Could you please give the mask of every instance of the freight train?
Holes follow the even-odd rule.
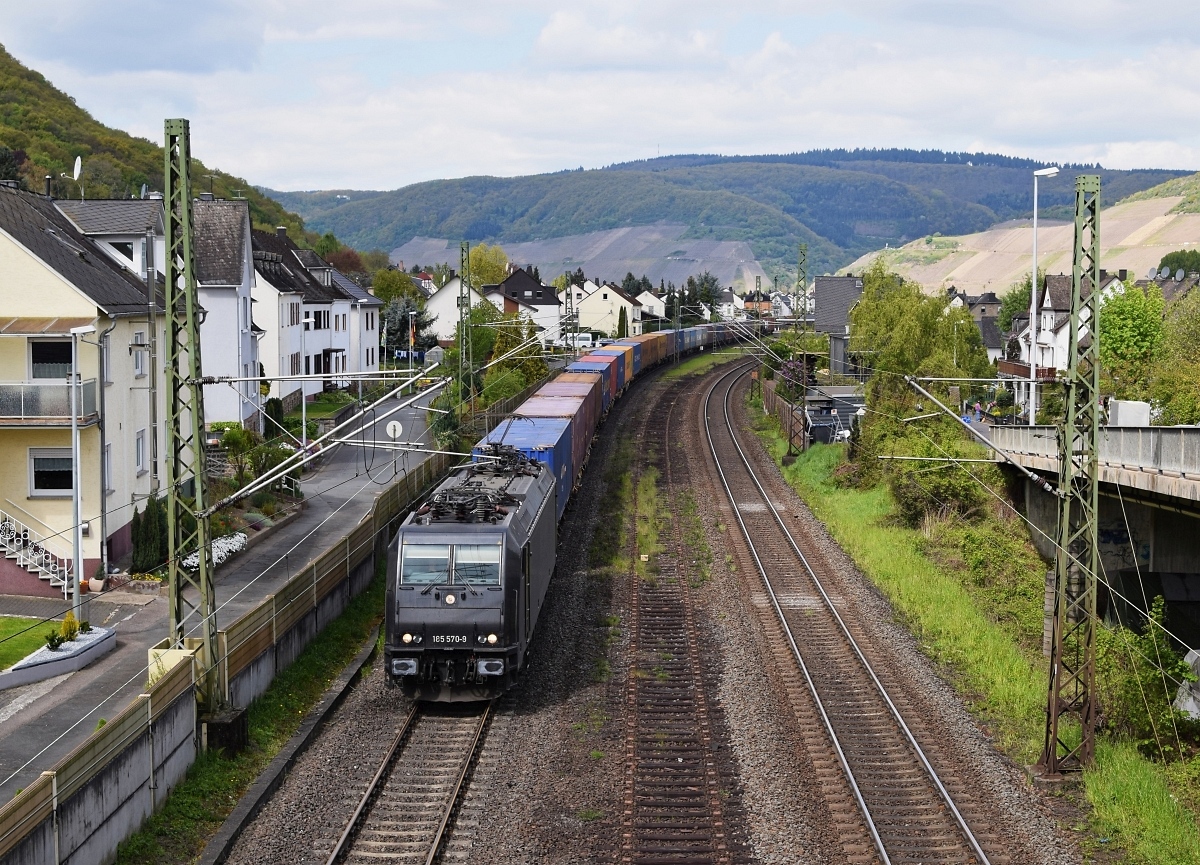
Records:
[[[596,430],[611,407],[635,378],[666,361],[736,340],[756,324],[731,325],[719,323],[620,339],[580,358],[535,393],[473,448],[473,462],[452,472],[419,507],[407,516],[388,548],[384,656],[389,679],[417,700],[450,702],[490,699],[512,687],[524,665],[555,566],[558,523],[581,477]]]

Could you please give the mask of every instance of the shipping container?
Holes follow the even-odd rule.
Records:
[[[626,352],[620,348],[602,348],[580,358],[580,362],[593,362],[602,361],[607,358],[611,358],[614,365],[617,385],[616,394],[620,393],[628,383],[628,379],[626,367]]]
[[[642,346],[640,342],[640,337],[627,337],[617,341],[612,347],[622,346],[626,346],[632,350],[632,358],[633,376],[635,377],[640,374],[643,368],[643,357]],[[630,359],[627,355],[627,366],[629,363]]]
[[[572,464],[576,477],[582,471],[600,414],[600,403],[596,397],[598,393],[581,396],[532,396],[516,409],[514,414],[519,417],[542,418],[563,417],[571,419]]]
[[[574,480],[571,420],[567,418],[513,418],[504,420],[474,447],[473,455],[478,461],[486,444],[499,442],[516,448],[528,457],[546,464],[555,475],[556,503],[556,517],[560,519],[567,504]]]
[[[603,372],[564,372],[541,388],[536,395],[569,395],[588,396],[596,402],[597,418],[601,416],[608,406],[608,390]]]
[[[606,412],[615,399],[619,389],[619,383],[617,373],[619,360],[610,355],[604,356],[587,356],[567,366],[567,373],[594,373],[602,376],[604,389],[604,409]]]
[[[621,388],[626,387],[632,380],[634,376],[633,347],[628,345],[612,344],[591,352],[594,355],[612,355],[621,357]]]

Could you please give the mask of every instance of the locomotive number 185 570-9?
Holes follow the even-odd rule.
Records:
[[[431,640],[432,643],[452,644],[467,644],[467,637],[464,635],[432,635]]]

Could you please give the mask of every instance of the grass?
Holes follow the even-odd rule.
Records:
[[[663,375],[663,380],[669,380],[694,376],[701,376],[707,373],[716,365],[730,361],[736,355],[740,356],[743,352],[739,349],[724,348],[719,351],[707,351],[699,353],[679,363],[666,371]]]
[[[619,569],[626,545],[627,515],[633,499],[633,488],[630,470],[633,453],[632,442],[622,441],[614,449],[605,471],[605,489],[598,506],[599,513],[589,550],[589,563],[594,567],[612,566]]]
[[[939,565],[929,554],[938,552],[921,531],[889,524],[893,504],[885,487],[863,490],[838,488],[831,479],[842,458],[842,447],[817,445],[781,471],[862,570],[881,589],[921,643],[926,653],[949,669],[955,685],[994,732],[996,744],[1018,763],[1030,763],[1037,759],[1044,725],[1045,663],[1030,637],[1028,602],[1019,590],[998,609],[987,604],[986,579],[977,585],[983,564],[966,560],[966,567],[955,571]],[[1123,850],[1129,863],[1200,864],[1200,835],[1193,814],[1171,794],[1172,779],[1181,790],[1195,789],[1196,763],[1165,767],[1145,759],[1130,743],[1102,739],[1095,767],[1083,773],[1084,793],[1093,807],[1092,828],[1095,837]],[[764,420],[758,431],[779,464],[787,447],[770,421]],[[1000,569],[1010,540],[1005,538],[991,558]],[[988,537],[976,538],[976,551],[987,550]],[[1025,579],[1041,582],[1041,571]]]
[[[664,549],[660,539],[660,533],[664,521],[658,487],[659,471],[653,466],[647,466],[638,479],[635,512],[636,553],[633,564],[638,577],[652,583],[656,581],[659,570],[656,558]],[[653,455],[647,454],[645,459],[651,459]]]
[[[688,584],[694,589],[710,580],[713,555],[707,539],[702,519],[695,498],[691,491],[687,489],[680,497],[680,517],[684,548],[693,556],[692,567],[689,571]]]
[[[45,634],[59,630],[59,622],[42,623],[40,619],[20,617],[0,616],[0,669],[6,669],[45,645]]]
[[[232,810],[243,793],[297,730],[302,720],[333,681],[359,651],[375,625],[381,620],[385,582],[382,561],[370,588],[353,600],[340,618],[331,623],[249,708],[250,748],[231,759],[212,752],[199,756],[186,777],[172,792],[162,810],[150,818],[141,829],[122,844],[116,858],[117,865],[161,865],[192,862]]]

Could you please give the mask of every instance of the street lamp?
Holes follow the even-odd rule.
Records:
[[[1038,194],[1038,180],[1042,177],[1055,177],[1060,170],[1056,165],[1033,171],[1034,188],[1033,195],[1033,257],[1031,283],[1029,372],[1028,423],[1031,427],[1035,424],[1036,406],[1037,360],[1037,301],[1039,292],[1038,285],[1037,228]]]
[[[410,379],[412,378],[413,368],[413,358],[415,335],[413,330],[414,322],[415,310],[409,310],[408,315],[409,322],[408,339],[408,374]]]
[[[72,459],[73,548],[73,569],[72,580],[73,602],[73,615],[78,622],[83,620],[81,596],[81,579],[80,574],[83,567],[82,545],[81,492],[82,488],[80,445],[78,421],[78,342],[80,337],[97,331],[93,324],[70,328],[72,340],[71,371],[69,386],[70,392]]]

